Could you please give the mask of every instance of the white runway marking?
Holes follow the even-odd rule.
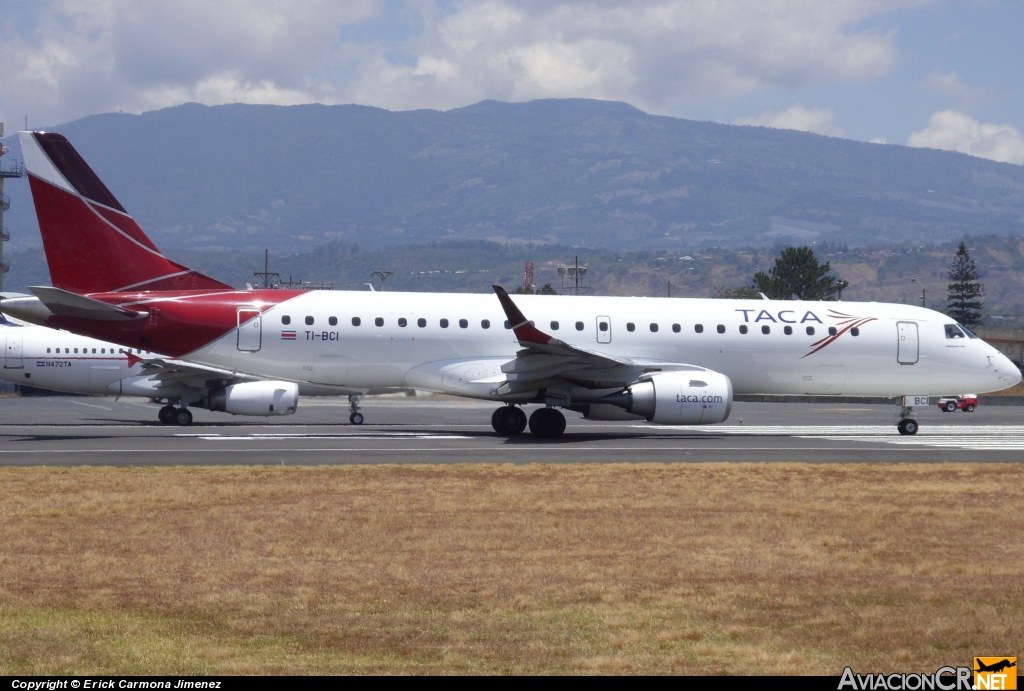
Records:
[[[470,439],[465,435],[400,432],[364,432],[360,433],[338,434],[334,435],[318,434],[284,433],[256,433],[245,435],[198,434],[178,433],[173,436],[197,438],[212,441],[248,441],[285,440],[289,441],[301,439],[328,440],[347,440],[358,439],[362,440],[394,438],[411,439]]]
[[[108,411],[112,411],[113,409],[108,407],[71,400],[67,402],[77,405],[95,408],[97,408]]]
[[[894,425],[879,426],[763,426],[721,427],[709,426],[668,428],[674,431],[709,434],[715,433],[736,436],[780,436],[841,442],[875,443],[890,444],[902,446],[1001,451],[1024,450],[1024,425],[958,426],[922,426],[916,436],[900,435]]]

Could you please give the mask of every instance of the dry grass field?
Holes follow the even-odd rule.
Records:
[[[167,468],[4,468],[0,474],[0,674],[107,673],[203,674],[208,673],[839,673],[847,663],[859,671],[925,670],[968,662],[971,656],[1024,654],[1024,553],[1021,466],[936,464],[868,465],[725,464],[695,465],[537,465]]]

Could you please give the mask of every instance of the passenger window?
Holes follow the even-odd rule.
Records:
[[[104,354],[106,353],[106,349],[104,348],[102,348],[101,351],[102,354]]]
[[[96,354],[96,350],[94,347],[92,350],[92,354]]]
[[[672,331],[675,333],[680,333],[681,329],[681,325],[675,322],[672,326]]]
[[[815,335],[815,328],[812,326],[807,326],[806,329],[806,333],[811,336]]]
[[[771,333],[770,332],[771,330],[769,325],[763,325],[761,328],[762,333],[766,335]]]
[[[481,327],[484,329],[489,329],[490,327],[490,321],[485,319],[481,321]]]
[[[375,318],[375,325],[378,327],[382,327],[384,324],[384,319],[380,317],[376,317],[378,318]]]
[[[717,332],[720,334],[724,334],[726,330],[726,329],[725,325],[721,324],[717,325]]]
[[[575,323],[575,327],[577,331],[583,331],[584,329],[584,324],[582,321],[578,321]]]
[[[459,319],[459,324],[460,328],[468,328],[468,320],[464,319]]]
[[[306,316],[305,319],[305,324],[308,325],[313,325],[314,323],[314,318],[311,316]]]
[[[403,328],[407,326],[407,322],[406,318],[399,318],[398,321],[398,326]]]
[[[449,324],[449,320],[444,318],[440,319],[439,324],[441,328],[448,328]]]
[[[332,326],[336,326],[338,322],[338,321],[337,317],[331,316],[328,321],[329,325]]]
[[[281,323],[284,325],[289,325],[291,321],[291,319],[289,315],[283,315],[281,318]]]
[[[78,348],[74,348],[74,353],[77,354],[79,353]]]
[[[851,336],[855,337],[859,336],[860,331],[858,327],[854,327],[850,329]]]
[[[512,327],[509,321],[507,320],[506,319],[503,323],[505,329],[511,329]]]
[[[748,332],[748,326],[744,324],[743,324],[739,326],[739,332],[742,334],[747,334]]]
[[[65,354],[70,354],[70,350],[69,348],[65,348]]]
[[[696,324],[694,327],[695,332],[698,333],[703,333],[704,328],[702,324]]]
[[[945,330],[945,335],[947,339],[960,339],[965,338],[964,334],[957,325],[949,324],[944,326]]]
[[[630,322],[626,324],[626,328],[628,332],[632,332],[635,331],[635,324]]]
[[[559,322],[557,321],[552,321],[551,320],[550,325],[551,330],[553,330],[557,331],[559,328]]]
[[[47,348],[47,353],[51,353],[51,348]]]
[[[787,335],[792,335],[793,331],[792,327],[788,325],[784,327],[784,334]]]
[[[609,326],[607,322],[603,321],[599,323],[599,330],[602,332],[607,332]]]
[[[828,328],[828,332],[830,336],[834,336],[837,334],[837,330],[834,326]]]
[[[360,326],[361,325],[361,321],[360,317],[353,317],[351,320],[352,325],[356,327]]]
[[[659,327],[657,323],[651,323],[649,326],[650,330],[652,333],[656,333],[658,331]]]
[[[417,323],[418,327],[422,328],[426,327],[427,323],[425,318],[418,318]]]

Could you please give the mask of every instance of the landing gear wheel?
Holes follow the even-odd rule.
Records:
[[[900,421],[897,426],[898,430],[901,435],[915,435],[919,428],[918,424],[915,419],[905,418]]]
[[[186,408],[180,408],[175,411],[171,417],[172,422],[180,426],[187,426],[192,425],[193,417],[190,411]]]
[[[525,413],[517,407],[513,406],[503,406],[495,410],[492,415],[491,422],[492,426],[499,436],[515,436],[521,434],[525,429],[527,425],[527,419]]]
[[[975,408],[976,407],[972,404],[967,404],[969,405],[965,406],[964,411],[968,413],[974,412]]]
[[[566,425],[566,421],[563,414],[559,411],[553,408],[540,408],[531,415],[529,421],[529,427],[534,436],[541,438],[550,439],[558,438],[564,433]]]
[[[361,394],[353,394],[348,397],[350,408],[350,415],[349,420],[352,425],[361,425],[364,421],[364,417],[360,412],[360,407],[359,403],[361,399]]]
[[[176,410],[174,406],[166,405],[161,408],[158,413],[158,418],[161,423],[166,424],[174,424],[172,417]]]
[[[956,403],[955,403],[951,401],[945,404],[944,410],[947,412],[954,412],[957,408]]]

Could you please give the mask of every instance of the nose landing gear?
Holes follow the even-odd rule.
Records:
[[[911,418],[903,418],[897,425],[898,430],[901,435],[915,435],[918,430],[918,425],[917,421]]]
[[[904,404],[899,415],[900,420],[897,425],[898,432],[902,435],[914,435],[918,432],[919,426],[917,422],[913,417],[913,406]]]
[[[359,403],[361,396],[357,395],[350,395],[348,398],[350,405],[350,415],[349,420],[352,425],[361,425],[364,421],[364,416],[359,412],[360,408]]]

